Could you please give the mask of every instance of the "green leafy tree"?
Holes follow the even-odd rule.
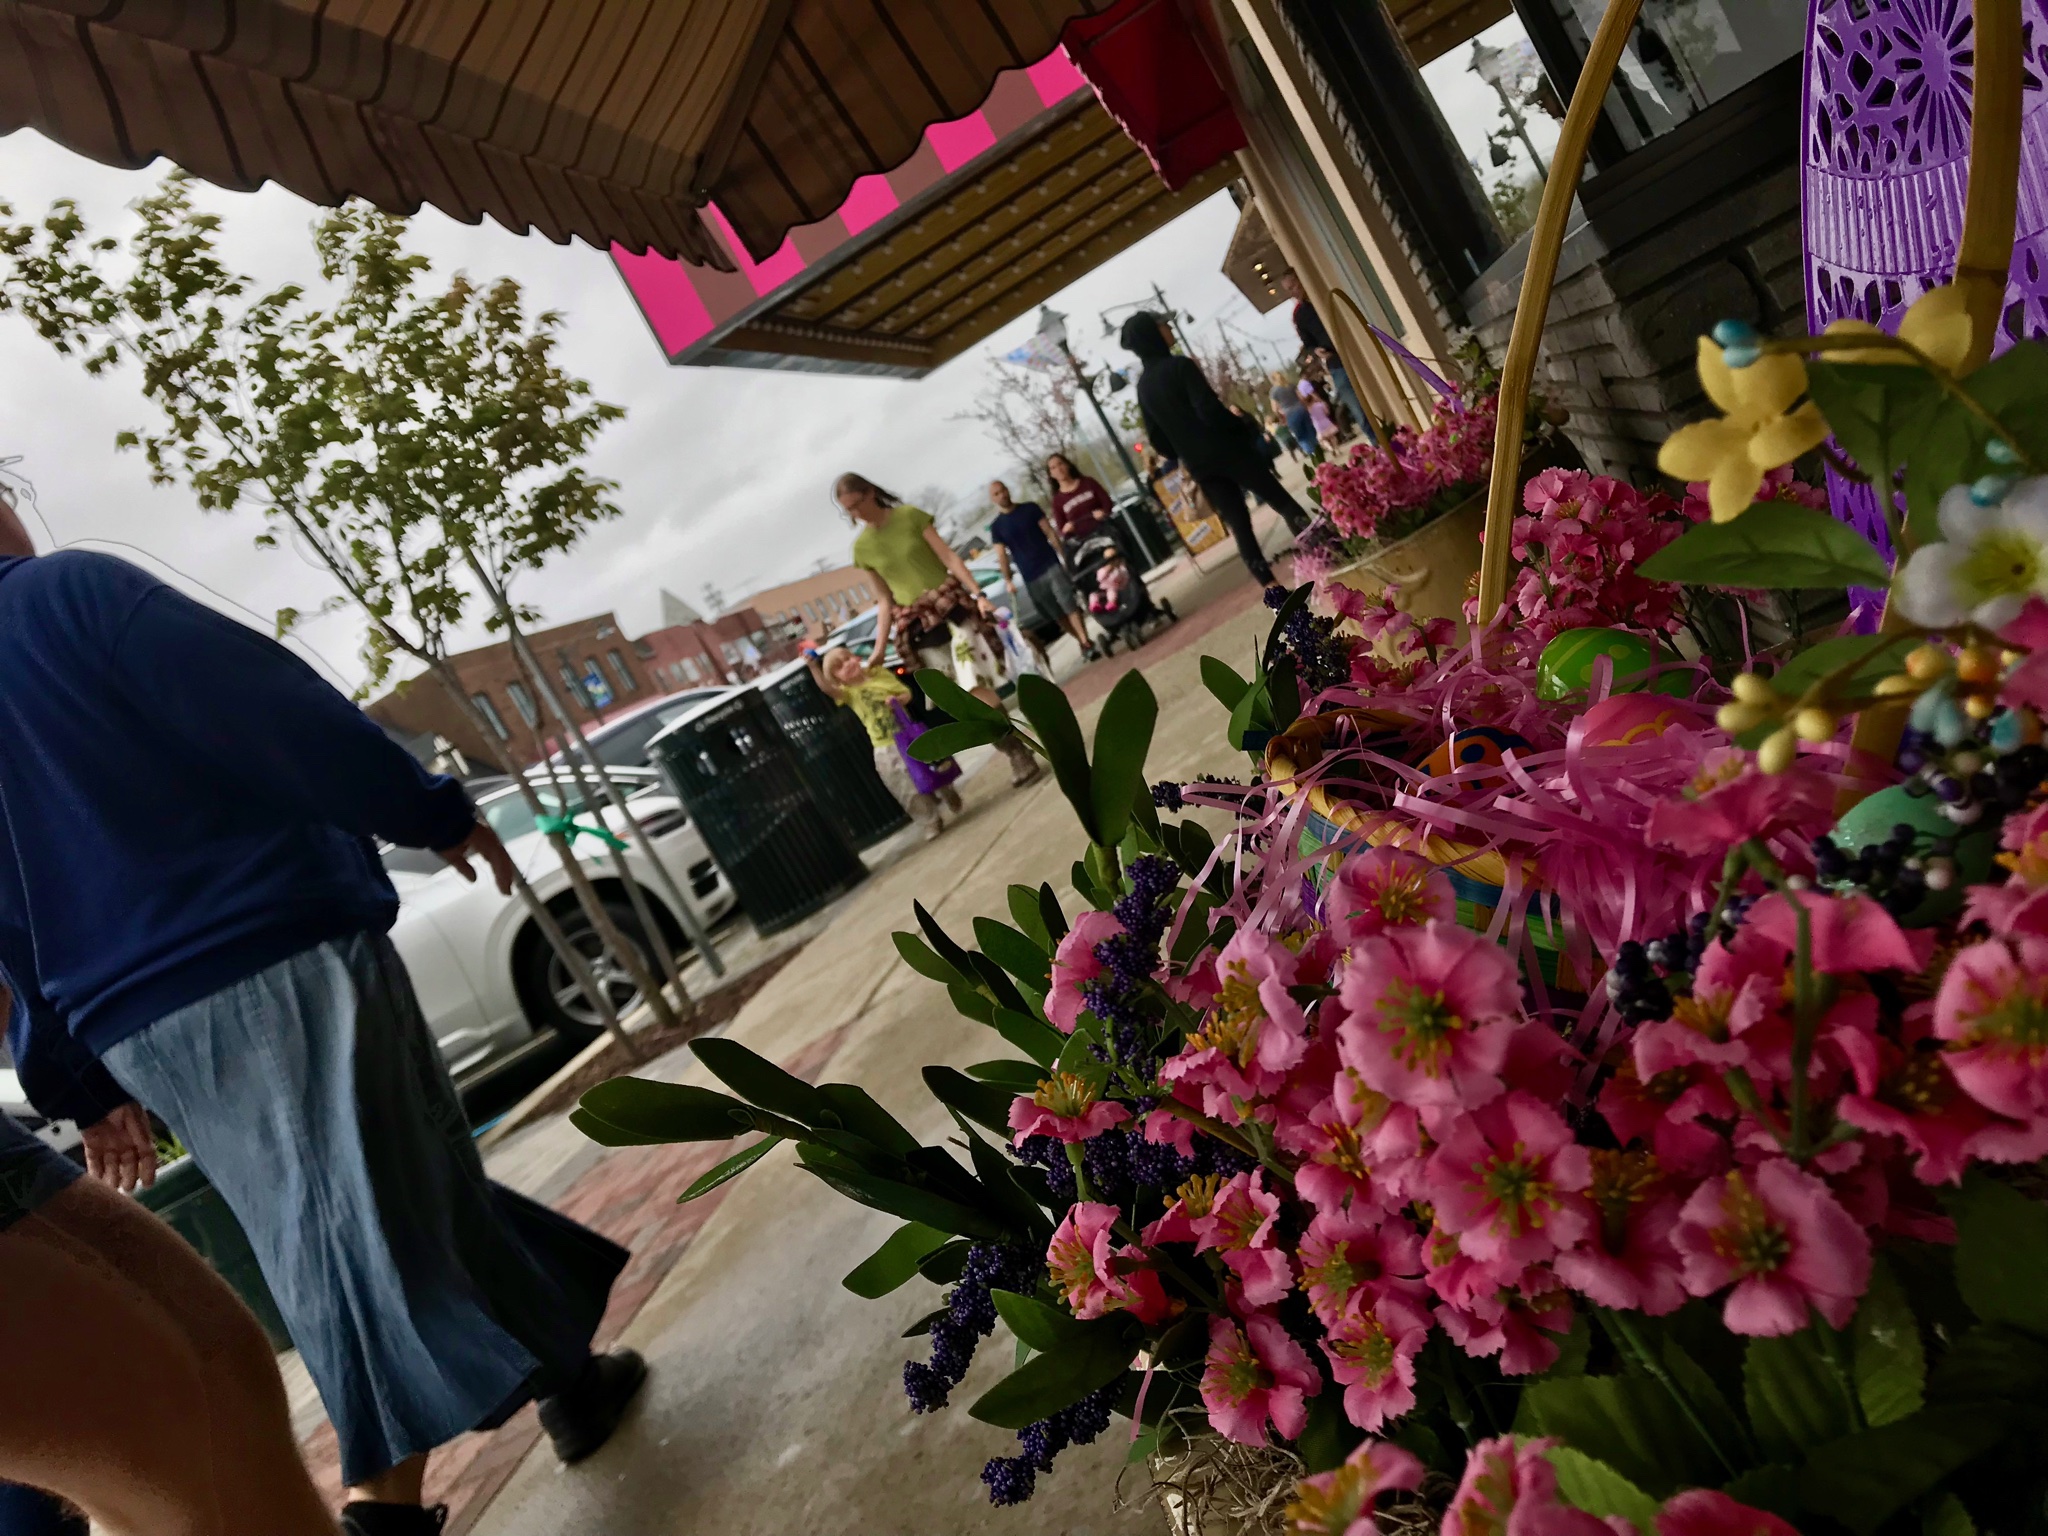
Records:
[[[525,617],[504,595],[511,576],[568,547],[593,524],[618,514],[607,483],[578,463],[596,433],[621,414],[550,361],[559,315],[524,318],[518,286],[506,279],[482,288],[459,275],[440,293],[421,291],[428,260],[401,247],[404,222],[354,205],[322,215],[313,228],[314,252],[337,297],[324,307],[296,283],[261,292],[218,255],[219,217],[194,205],[191,178],[175,171],[137,206],[122,271],[110,270],[122,242],[90,233],[74,203],[60,200],[40,222],[21,223],[0,203],[0,312],[17,312],[60,353],[76,357],[93,376],[132,363],[161,418],[155,428],[118,433],[117,445],[142,451],[155,483],[188,485],[203,510],[258,509],[265,548],[289,540],[314,557],[341,589],[325,608],[352,606],[366,616],[365,690],[384,681],[401,655],[421,663],[480,729],[485,725],[448,660],[448,637],[463,623],[477,586],[491,603],[490,626],[509,630]],[[662,1025],[678,1022],[656,979],[613,922],[572,849],[566,827],[548,833],[595,933],[630,971]],[[616,1039],[626,1041],[608,997],[552,915],[522,880],[519,894]],[[489,464],[474,437],[490,421],[499,450]],[[303,617],[288,609],[277,615],[281,635]],[[545,809],[523,776],[519,784],[538,814]],[[659,925],[642,918],[651,942],[662,948]],[[501,446],[514,435],[525,439],[515,456]],[[638,896],[621,858],[621,880]]]

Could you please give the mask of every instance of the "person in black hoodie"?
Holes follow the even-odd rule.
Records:
[[[1308,526],[1310,518],[1277,479],[1255,423],[1234,413],[1221,401],[1193,359],[1173,353],[1164,320],[1157,314],[1142,311],[1131,316],[1122,327],[1121,344],[1144,362],[1136,393],[1145,431],[1154,452],[1185,467],[1235,538],[1247,568],[1262,585],[1274,585],[1275,577],[1252,526],[1245,496],[1247,491],[1277,511],[1296,535]]]

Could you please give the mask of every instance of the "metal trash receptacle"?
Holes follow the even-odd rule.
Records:
[[[292,1349],[293,1343],[243,1228],[221,1195],[189,1155],[162,1168],[152,1188],[136,1190],[134,1198],[185,1239],[253,1312],[275,1350]]]
[[[816,799],[858,850],[872,846],[909,824],[909,816],[874,768],[874,745],[852,710],[837,704],[818,687],[805,664],[796,661],[761,679],[756,684],[786,736]]]
[[[1150,501],[1143,497],[1131,496],[1118,503],[1111,519],[1122,531],[1117,541],[1129,559],[1134,557],[1141,562],[1139,571],[1156,568],[1181,552],[1179,543]]]
[[[789,927],[864,879],[867,871],[847,836],[814,796],[793,748],[764,697],[751,687],[712,702],[674,722],[649,743],[650,758],[687,809],[759,934],[767,935]]]

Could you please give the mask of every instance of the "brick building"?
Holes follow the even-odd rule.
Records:
[[[412,678],[368,706],[368,714],[390,729],[410,736],[440,737],[472,762],[508,769],[525,766],[543,755],[541,737],[559,735],[559,725],[551,719],[543,720],[544,702],[534,698],[508,642],[500,642],[450,657],[464,687],[490,724],[488,734],[479,731],[439,684],[429,677]],[[590,726],[672,690],[655,682],[634,642],[623,634],[614,616],[608,613],[529,634],[529,644],[549,675],[549,683],[563,704],[576,710],[579,723]]]
[[[794,622],[813,638],[818,638],[879,602],[878,580],[861,568],[846,566],[766,589],[749,597],[740,611],[756,611],[770,628]]]
[[[713,620],[667,626],[641,637],[636,643],[645,669],[659,692],[671,692],[688,687],[742,682],[795,657],[798,645],[782,626],[769,621],[753,607],[742,607]]]

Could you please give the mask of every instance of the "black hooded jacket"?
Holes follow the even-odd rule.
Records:
[[[1157,315],[1141,312],[1126,320],[1120,338],[1124,347],[1143,360],[1143,369],[1135,390],[1148,442],[1160,457],[1177,460],[1197,479],[1214,476],[1237,478],[1258,473],[1268,468],[1257,425],[1227,409],[1192,358],[1172,354]]]

